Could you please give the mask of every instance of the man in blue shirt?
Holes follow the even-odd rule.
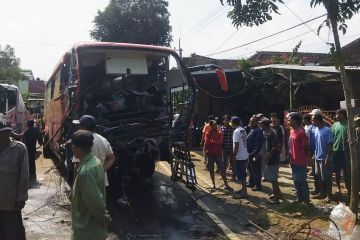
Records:
[[[332,130],[326,126],[323,120],[323,116],[320,114],[316,114],[312,116],[312,121],[316,128],[314,130],[314,143],[315,149],[314,153],[315,163],[315,173],[318,177],[320,181],[320,193],[314,196],[313,195],[313,199],[324,199],[325,202],[329,202],[331,200],[332,184],[332,151],[333,137]]]
[[[249,182],[247,186],[247,187],[252,188],[253,191],[260,191],[262,187],[261,185],[262,169],[262,160],[261,162],[262,157],[260,151],[262,149],[263,141],[263,134],[262,130],[258,127],[258,120],[256,117],[252,117],[249,122],[250,126],[250,131],[247,137],[247,148],[249,155],[249,160],[248,164],[250,175]]]

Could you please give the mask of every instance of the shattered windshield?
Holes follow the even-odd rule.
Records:
[[[97,115],[101,118],[105,116],[115,116],[114,113],[118,113],[120,118],[128,118],[140,116],[152,119],[164,119],[170,122],[172,110],[171,103],[171,97],[172,89],[177,89],[180,91],[187,88],[188,83],[183,70],[175,57],[168,53],[162,53],[146,51],[113,50],[87,49],[80,53],[80,60],[81,90],[84,101],[83,108],[85,113]],[[188,96],[184,96],[180,101],[184,109],[186,109],[186,103],[190,101]]]

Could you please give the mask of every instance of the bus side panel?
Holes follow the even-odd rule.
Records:
[[[48,127],[49,139],[52,139],[49,146],[50,146],[51,150],[57,155],[58,155],[61,137],[61,130],[58,130],[61,128],[64,116],[63,102],[63,97],[59,97],[59,98],[53,100],[47,103],[46,116],[46,126]]]

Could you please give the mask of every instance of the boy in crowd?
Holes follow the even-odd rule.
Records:
[[[289,143],[290,163],[292,170],[292,175],[297,196],[297,203],[303,203],[307,204],[310,202],[309,197],[309,192],[307,180],[307,165],[309,161],[310,156],[309,141],[307,136],[304,130],[301,126],[302,121],[301,116],[298,112],[290,113],[288,117],[290,125],[292,129],[290,133]]]
[[[208,160],[207,155],[205,150],[204,140],[205,142],[205,136],[207,132],[211,130],[210,121],[215,120],[214,116],[213,115],[209,115],[208,120],[207,124],[206,122],[205,124],[202,131],[201,144],[202,145],[204,145],[203,147],[204,161],[205,166],[205,170],[208,170],[207,167]]]

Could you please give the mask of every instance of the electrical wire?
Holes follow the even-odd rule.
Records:
[[[312,29],[311,28],[308,24],[303,21],[302,18],[299,17],[293,10],[289,8],[285,2],[283,2],[283,5],[294,15],[309,29],[320,39],[326,44],[329,42],[325,40]]]
[[[230,48],[222,51],[216,52],[210,54],[204,55],[207,57],[211,56],[216,55],[234,50],[251,44],[267,39],[280,34],[288,31],[303,25],[309,22],[311,22],[318,19],[323,17],[327,15],[325,14],[319,16],[306,21],[306,22],[301,23],[280,31],[266,36],[249,42],[245,43],[241,45]]]
[[[193,33],[193,34],[186,38],[187,39],[192,37],[196,35],[200,32],[204,30],[205,28],[218,19],[226,13],[229,9],[230,8],[226,8],[225,10],[218,12],[218,14],[217,14],[212,18],[211,18],[204,22],[205,23],[197,28],[197,29],[198,30]]]
[[[221,47],[225,45],[231,38],[235,36],[235,34],[240,30],[238,29],[233,33],[221,44],[216,48],[215,52],[217,52],[220,48],[221,50]]]
[[[200,26],[206,21],[222,9],[222,6],[218,6],[218,4],[217,4],[210,10],[209,14],[202,18],[188,30],[180,37],[184,37],[191,32],[196,29]]]
[[[257,50],[245,53],[246,54],[241,54],[243,55],[236,57],[238,58],[243,57],[249,54],[255,53],[262,50],[275,46],[279,45],[286,42],[290,41],[297,38],[308,34],[312,32],[313,31],[310,31],[303,33],[290,38],[276,43],[270,45],[263,48],[261,48]]]

